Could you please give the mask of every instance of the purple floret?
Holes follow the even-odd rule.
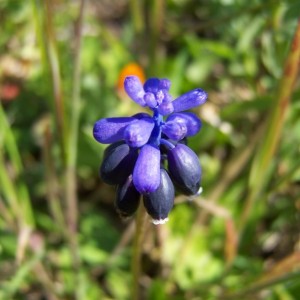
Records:
[[[161,157],[160,152],[158,148],[149,144],[147,144],[142,147],[133,172],[133,182],[136,188],[141,194],[145,194],[153,192],[159,187],[160,181],[160,161]]]
[[[152,118],[144,118],[132,123],[127,126],[124,132],[124,138],[127,144],[132,147],[140,147],[147,143],[149,139],[154,126],[154,122]]]
[[[142,106],[144,106],[146,105],[144,99],[143,99],[145,92],[143,87],[138,77],[134,76],[127,76],[124,82],[124,88],[130,98],[138,104]]]
[[[131,117],[122,117],[118,118],[108,118],[102,119],[96,122],[93,129],[93,135],[96,140],[101,143],[106,144],[114,143],[123,139],[124,132],[127,126],[137,121],[135,118]]]
[[[199,88],[194,90],[193,90],[186,93],[182,95],[175,99],[172,103],[174,108],[174,112],[179,112],[187,110],[203,104],[206,102],[208,96],[206,92]]]

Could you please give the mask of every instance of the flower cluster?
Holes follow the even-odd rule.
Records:
[[[124,88],[131,99],[143,107],[148,107],[152,112],[152,116],[146,113],[139,113],[130,117],[108,118],[98,120],[94,126],[93,133],[94,137],[99,143],[110,144],[105,151],[102,164],[100,168],[100,176],[105,183],[117,186],[116,207],[121,216],[130,216],[137,210],[141,194],[143,198],[143,202],[146,210],[153,219],[153,224],[160,224],[166,222],[169,213],[174,203],[175,190],[174,186],[187,195],[196,195],[200,187],[201,169],[197,155],[186,145],[187,137],[195,135],[201,129],[201,121],[194,113],[185,111],[204,103],[207,98],[207,93],[201,89],[195,89],[182,95],[174,100],[169,93],[171,82],[167,79],[149,78],[143,86],[137,76],[127,76],[124,82]]]

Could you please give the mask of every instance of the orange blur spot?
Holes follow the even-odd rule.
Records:
[[[136,63],[129,63],[125,65],[120,72],[118,80],[117,87],[118,91],[123,92],[124,92],[124,81],[127,76],[134,75],[138,77],[143,84],[145,81],[145,76],[144,71],[142,67]]]

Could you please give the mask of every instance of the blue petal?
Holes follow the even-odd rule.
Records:
[[[95,139],[99,142],[104,144],[108,144],[116,142],[123,139],[124,131],[127,126],[132,123],[137,122],[136,118],[130,117],[122,117],[118,118],[107,118],[101,119],[95,123],[93,130],[93,135]]]
[[[170,80],[166,79],[160,79],[159,85],[159,89],[169,91],[171,84]]]
[[[148,141],[154,126],[154,122],[152,118],[146,118],[138,120],[137,121],[127,126],[124,132],[124,138],[127,144],[131,147],[140,147],[147,143]]]
[[[168,117],[166,120],[166,124],[168,124],[170,122],[183,123],[185,124],[187,129],[186,136],[192,136],[196,134],[201,129],[201,125],[202,125],[201,121],[194,113],[188,112],[184,112],[180,113],[174,113],[169,116]]]
[[[200,105],[204,104],[206,101],[208,96],[206,92],[203,90],[199,88],[188,92],[182,95],[173,101],[174,112],[178,112],[187,110]]]
[[[147,144],[142,147],[137,161],[133,173],[133,182],[136,188],[141,194],[145,194],[153,192],[159,187],[160,183],[160,152],[158,148],[149,144]]]
[[[130,98],[137,103],[142,106],[145,106],[145,102],[143,98],[145,93],[143,87],[143,86],[138,77],[134,76],[129,76],[125,78],[124,84],[124,88]]]
[[[159,88],[160,80],[157,78],[150,78],[145,82],[144,87],[145,92],[155,93],[157,92]]]
[[[187,130],[186,124],[182,122],[169,121],[162,126],[162,132],[166,135],[171,139],[175,141],[178,141],[182,139],[186,136]]]

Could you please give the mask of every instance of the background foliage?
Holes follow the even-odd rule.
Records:
[[[131,288],[137,266],[132,266],[132,246],[141,243],[141,257],[138,276],[139,299],[260,299],[281,300],[300,299],[300,250],[299,245],[300,174],[299,143],[300,121],[299,84],[293,85],[298,70],[300,35],[296,29],[300,8],[299,1],[287,0],[203,0],[199,1],[179,0],[145,0],[33,1],[0,0],[0,299],[133,299]],[[122,69],[133,61],[144,69],[146,76],[166,77],[172,81],[171,93],[176,96],[198,86],[209,92],[209,101],[196,111],[204,122],[201,132],[190,140],[190,145],[199,156],[203,169],[203,195],[192,200],[180,195],[166,225],[156,227],[146,220],[140,240],[134,239],[134,220],[120,220],[113,206],[115,189],[100,182],[98,171],[104,147],[93,140],[92,129],[94,122],[103,117],[132,115],[140,109],[126,97],[119,82]],[[295,42],[290,46],[296,31]]]

